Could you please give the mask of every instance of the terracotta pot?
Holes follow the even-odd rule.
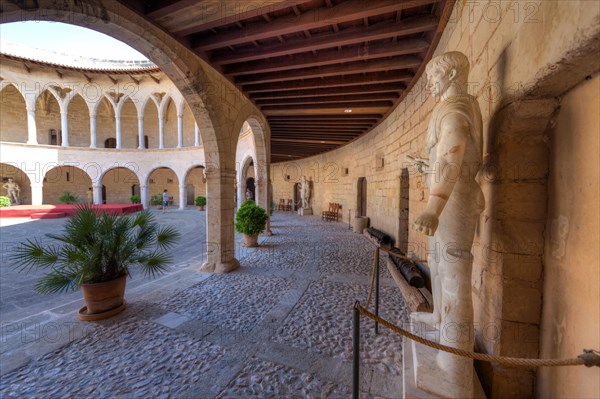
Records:
[[[197,206],[198,211],[203,211],[205,210],[205,206]]]
[[[126,275],[121,277],[107,282],[88,284],[82,284],[81,286],[87,310],[87,314],[92,314],[103,313],[119,307],[123,304],[126,284]]]
[[[250,235],[243,234],[244,244],[245,247],[254,247],[258,246],[258,235],[252,236],[248,236]]]

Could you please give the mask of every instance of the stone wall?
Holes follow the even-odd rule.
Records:
[[[600,341],[600,269],[597,264],[600,257],[599,219],[600,199],[599,147],[600,127],[599,109],[600,75],[584,82],[564,96],[556,122],[556,126],[550,138],[552,145],[548,183],[549,198],[546,225],[544,256],[544,301],[541,328],[541,358],[565,358],[581,353],[582,349],[597,348]],[[542,368],[538,373],[538,397],[600,398],[600,368]]]
[[[43,182],[43,191],[44,204],[60,204],[59,198],[67,191],[77,198],[80,202],[87,202],[87,189],[92,187],[92,182],[88,174],[79,168],[66,166],[61,167],[56,167],[46,172]]]
[[[27,135],[22,133],[27,132],[27,118],[25,101],[19,91],[13,85],[9,85],[0,92],[0,141],[18,142],[23,143],[27,141]]]
[[[549,196],[562,197],[565,192],[548,192],[549,151],[548,138],[560,103],[555,99],[600,69],[598,57],[600,33],[600,3],[584,1],[458,1],[436,52],[460,51],[466,54],[471,63],[469,90],[477,99],[483,114],[485,166],[482,183],[486,199],[486,208],[481,217],[474,245],[475,260],[473,278],[477,346],[481,351],[498,355],[524,357],[539,357],[539,341],[546,339],[547,331],[540,331],[542,302],[544,242]],[[373,225],[401,240],[408,236],[407,249],[422,258],[427,254],[426,237],[407,228],[424,208],[428,195],[423,178],[409,162],[407,155],[426,156],[424,145],[427,124],[435,102],[424,89],[426,77],[422,76],[396,109],[369,134],[335,151],[302,160],[272,165],[271,172],[275,200],[293,197],[293,185],[304,175],[313,179],[313,208],[317,214],[327,207],[328,202],[341,202],[345,222],[348,210],[357,209],[357,181],[364,176],[367,182],[367,215]],[[489,398],[525,398],[535,395],[535,370],[514,370],[487,364],[477,364],[477,369]],[[555,369],[552,376],[560,375],[561,392],[580,392],[565,369]],[[546,390],[538,389],[538,397],[561,397],[556,384]],[[578,295],[578,290],[573,285],[564,288],[560,301]],[[591,328],[583,319],[576,319],[569,330]],[[597,256],[589,267],[598,270]],[[591,139],[596,132],[580,132]],[[588,95],[597,100],[599,95],[597,91]],[[593,327],[597,334],[599,327],[597,322]],[[580,353],[579,348],[568,356]]]

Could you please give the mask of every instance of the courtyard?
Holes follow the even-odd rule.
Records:
[[[241,237],[236,236],[235,250],[242,267],[229,275],[198,272],[204,258],[205,213],[187,209],[182,211],[154,212],[161,223],[175,225],[183,235],[173,253],[175,261],[169,273],[155,280],[149,280],[135,273],[128,281],[125,312],[111,319],[99,322],[79,322],[76,313],[82,303],[80,292],[41,297],[32,290],[39,273],[24,274],[14,270],[7,258],[14,245],[26,238],[46,239],[43,234],[58,231],[65,220],[42,220],[13,224],[7,219],[2,220],[1,306],[2,338],[0,398],[44,397],[219,398],[346,398],[351,395],[352,323],[352,306],[355,300],[365,301],[368,293],[374,246],[366,237],[350,232],[347,223],[324,222],[317,216],[302,217],[291,213],[275,212],[271,220],[272,237],[260,236],[261,247],[251,249],[240,246]],[[396,398],[402,396],[401,338],[382,327],[376,336],[371,323],[364,320],[361,331],[361,398]],[[382,317],[398,323],[406,322],[408,313],[400,293],[387,271],[383,267],[381,282]]]

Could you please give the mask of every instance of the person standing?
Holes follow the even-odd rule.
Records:
[[[162,208],[163,214],[168,207],[169,201],[169,196],[167,192],[167,189],[164,189],[164,191],[162,195],[162,204],[163,206]]]

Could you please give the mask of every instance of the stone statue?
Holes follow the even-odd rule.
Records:
[[[311,192],[310,181],[307,181],[305,176],[302,176],[301,191],[302,208],[307,209],[311,209],[310,202],[311,196]]]
[[[13,182],[13,178],[8,178],[8,182],[3,185],[3,188],[7,190],[8,196],[13,204],[15,205],[19,205],[20,190],[20,186],[15,182]]]
[[[428,263],[431,273],[434,313],[416,312],[411,315],[411,321],[424,323],[438,330],[441,344],[471,351],[474,349],[471,277],[473,258],[471,251],[478,218],[483,209],[483,194],[475,176],[482,164],[482,124],[481,113],[476,99],[467,93],[467,81],[469,70],[469,62],[466,56],[459,52],[449,52],[432,59],[426,67],[427,87],[440,102],[434,108],[427,130],[426,149],[429,154],[428,186],[429,196],[425,211],[414,221],[413,228],[429,236],[429,250]],[[452,386],[441,388],[451,397],[473,397],[473,368],[471,360],[440,351],[435,361]]]

